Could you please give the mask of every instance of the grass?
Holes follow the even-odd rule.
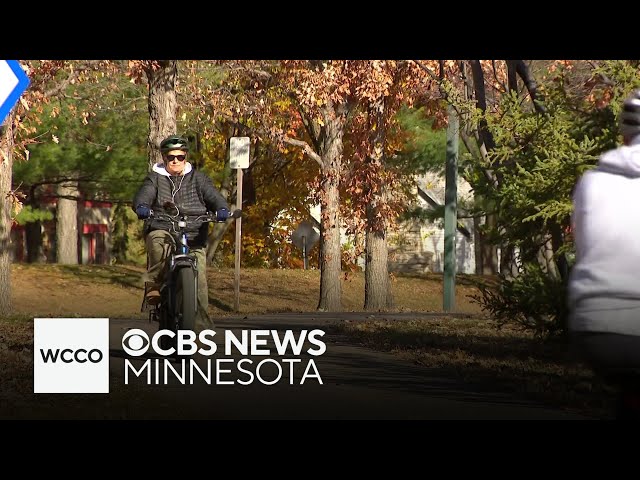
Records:
[[[14,306],[17,312],[37,316],[81,316],[142,317],[140,310],[143,291],[142,268],[123,266],[59,265],[17,264],[12,268],[14,299]],[[266,313],[314,311],[318,304],[320,274],[318,270],[253,269],[243,268],[240,275],[240,313]],[[393,279],[392,286],[397,311],[435,312],[442,310],[442,275],[429,274],[422,276],[400,276]],[[235,297],[234,269],[209,268],[207,274],[211,315],[227,315],[235,313],[233,309]],[[341,279],[344,311],[362,311],[364,299],[364,274],[357,273]],[[476,314],[481,312],[480,306],[472,301],[471,295],[477,293],[475,277],[461,275],[458,279],[457,294],[458,312]]]

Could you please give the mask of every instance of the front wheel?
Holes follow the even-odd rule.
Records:
[[[178,329],[195,331],[197,308],[197,291],[196,284],[197,280],[196,271],[192,268],[182,268],[178,271],[176,286],[176,312],[178,319]]]
[[[169,330],[175,332],[176,329],[175,324],[169,310],[169,304],[164,300],[161,305],[158,306],[158,317],[159,321],[158,330]],[[169,336],[163,335],[160,339],[160,347],[165,350],[173,348],[177,349],[177,337],[171,338]]]

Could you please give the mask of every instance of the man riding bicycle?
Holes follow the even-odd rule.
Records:
[[[175,135],[171,135],[163,140],[160,145],[163,161],[154,165],[135,196],[132,207],[139,219],[145,219],[144,231],[146,248],[148,257],[147,274],[149,283],[146,290],[146,300],[151,306],[160,302],[160,285],[164,271],[165,260],[171,252],[174,242],[170,232],[171,226],[169,222],[151,217],[151,212],[175,215],[175,211],[165,211],[164,205],[171,204],[176,205],[181,212],[194,219],[208,211],[217,212],[216,221],[223,221],[231,216],[228,204],[207,175],[193,168],[192,164],[186,160],[189,152],[189,144],[185,138]],[[198,313],[196,324],[196,331],[213,328],[213,324],[207,312],[208,302],[208,292],[206,274],[206,251],[208,228],[208,223],[189,222],[186,232],[190,251],[196,256],[198,268]]]

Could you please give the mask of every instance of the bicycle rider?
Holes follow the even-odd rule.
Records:
[[[223,221],[230,217],[229,207],[226,201],[206,174],[194,168],[188,160],[189,146],[187,139],[177,135],[171,135],[163,140],[160,145],[163,163],[156,163],[148,174],[134,198],[132,207],[139,219],[145,219],[144,232],[146,249],[148,257],[146,298],[149,305],[159,304],[160,296],[159,290],[164,270],[165,260],[170,253],[174,241],[169,232],[171,225],[167,222],[150,217],[150,211],[174,215],[176,211],[168,212],[162,206],[170,201],[191,219],[204,214],[208,211],[217,212],[217,221]],[[190,250],[196,256],[198,268],[198,313],[196,321],[196,331],[213,328],[213,323],[207,312],[208,302],[208,292],[206,274],[206,252],[208,223],[196,223],[189,221],[187,225],[187,237]]]

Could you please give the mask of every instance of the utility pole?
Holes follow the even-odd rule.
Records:
[[[453,107],[448,105],[448,121],[446,151],[445,198],[444,256],[443,310],[449,312],[455,310],[455,285],[456,263],[456,241],[457,219],[457,183],[459,122],[458,117]]]

